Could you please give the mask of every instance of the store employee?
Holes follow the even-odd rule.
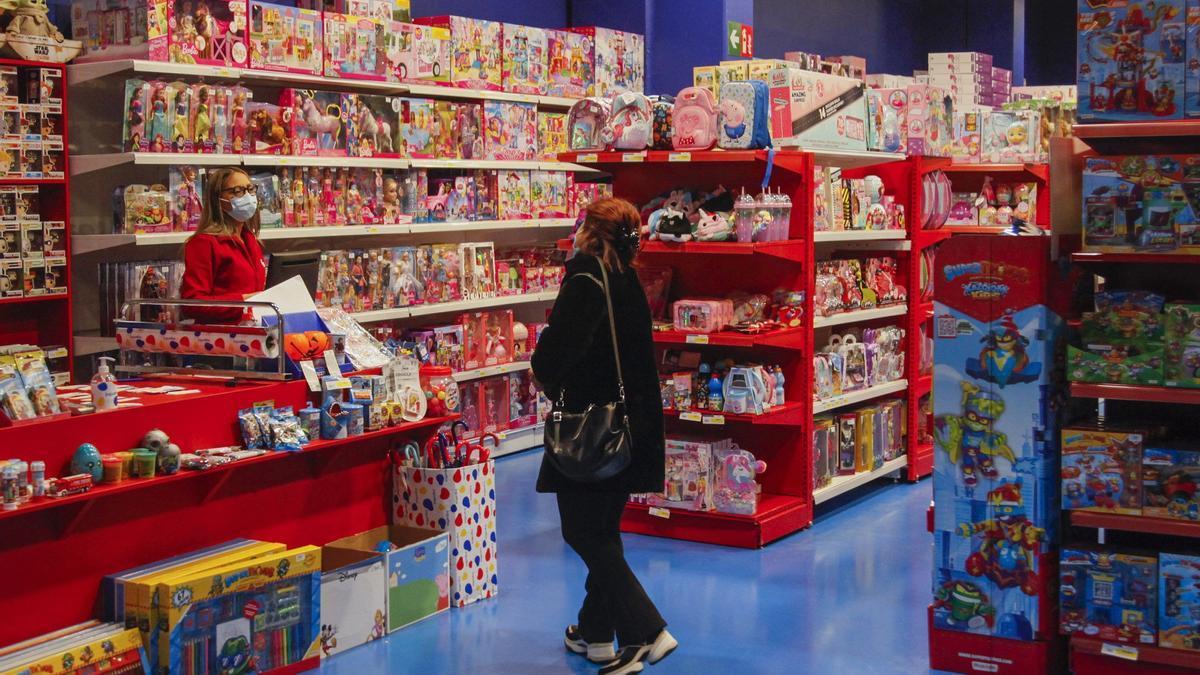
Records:
[[[198,231],[187,241],[184,251],[185,270],[182,282],[181,298],[188,299],[239,301],[264,290],[266,278],[262,249],[256,236],[260,227],[256,189],[248,174],[239,168],[227,167],[211,172],[205,185],[203,209]],[[246,310],[237,307],[185,308],[185,316],[202,322],[219,323],[239,323]]]

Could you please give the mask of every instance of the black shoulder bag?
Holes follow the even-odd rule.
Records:
[[[619,401],[601,405],[589,404],[583,412],[573,413],[565,411],[564,387],[560,389],[558,400],[546,421],[544,429],[544,443],[546,455],[557,470],[570,480],[586,483],[598,482],[617,475],[631,464],[631,436],[626,408],[626,399],[608,276],[605,266],[601,262],[602,286],[605,296],[619,388]]]

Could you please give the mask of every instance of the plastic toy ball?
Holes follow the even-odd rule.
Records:
[[[153,429],[145,434],[139,446],[160,454],[167,446],[170,442],[168,435],[164,432],[158,429]]]

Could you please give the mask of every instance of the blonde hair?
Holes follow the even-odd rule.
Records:
[[[236,167],[222,167],[208,174],[204,187],[204,197],[200,222],[197,232],[207,234],[221,236],[235,236],[238,232],[236,222],[222,210],[220,200],[227,180],[234,174],[241,174],[249,180],[251,176],[245,171]],[[260,228],[260,215],[256,212],[252,218],[244,223],[244,227],[257,236]]]
[[[592,203],[586,210],[585,220],[574,236],[577,250],[598,258],[611,271],[623,272],[627,267],[634,266],[637,253],[637,240],[640,231],[641,221],[639,212],[630,202],[619,198],[605,198]]]

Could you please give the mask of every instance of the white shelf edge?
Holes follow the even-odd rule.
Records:
[[[501,457],[531,449],[543,445],[544,423],[539,423],[531,426],[513,430],[506,430],[497,434],[500,439],[500,446],[492,454],[492,458]]]
[[[885,307],[839,313],[828,316],[819,316],[814,319],[814,328],[820,328],[905,315],[909,311],[906,304]]]
[[[834,476],[829,485],[814,491],[813,496],[813,504],[819,504],[839,496],[871,482],[876,479],[898,471],[906,467],[908,463],[908,458],[906,454],[884,463],[880,468],[872,471],[843,476]]]
[[[537,160],[520,161],[443,159],[420,159],[377,157],[345,157],[248,154],[128,152],[72,155],[70,167],[73,176],[125,165],[161,166],[166,165],[238,165],[258,167],[295,166],[320,166],[392,169],[419,168],[469,170],[475,169],[492,170],[535,170],[577,172],[597,172],[593,168],[565,162]]]
[[[359,323],[367,323],[421,316],[470,311],[498,307],[504,307],[513,305],[553,301],[557,297],[558,289],[543,292],[483,298],[441,303],[415,305],[406,307],[375,310],[351,314]]]
[[[405,158],[387,157],[329,156],[267,155],[246,154],[240,156],[240,161],[245,166],[266,166],[270,167],[295,166],[344,167],[391,169],[404,169],[410,166],[409,160]]]
[[[841,395],[830,399],[813,402],[813,413],[818,414],[857,403],[864,402],[885,395],[906,391],[909,382],[905,379],[898,380]]]
[[[815,231],[813,239],[815,243],[840,242],[853,242],[895,240],[906,240],[908,231],[901,229],[893,230],[837,230]]]
[[[790,138],[775,139],[775,143],[780,149],[795,150],[809,153],[813,155],[815,164],[825,166],[835,166],[841,168],[853,168],[906,160],[906,155],[899,153],[893,153],[854,149],[835,149],[806,147]]]
[[[528,370],[530,367],[530,361],[516,361],[510,363],[457,372],[453,374],[453,379],[457,382],[463,382]]]

